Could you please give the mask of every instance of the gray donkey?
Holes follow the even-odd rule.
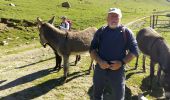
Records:
[[[80,54],[81,52],[85,52],[89,50],[91,42],[93,38],[94,34],[97,30],[98,29],[94,27],[90,27],[82,31],[74,32],[68,32],[62,31],[59,29],[53,26],[54,17],[47,23],[43,23],[41,19],[38,16],[37,20],[38,22],[38,26],[40,34],[39,33],[40,38],[40,42],[43,46],[47,44],[49,44],[55,52],[57,52],[59,56],[62,56],[64,61],[64,80],[66,81],[68,75],[69,69],[69,56],[72,54],[76,54],[76,53]],[[93,60],[91,60],[91,64],[89,69],[89,73],[90,72],[92,65]]]
[[[47,44],[53,49],[53,50],[55,54],[56,62],[56,66],[52,69],[55,71],[60,71],[61,67],[62,57],[58,54],[57,50],[54,49],[51,45],[52,44],[46,43],[41,43],[45,49]],[[75,66],[77,65],[78,61],[80,61],[81,57],[80,55],[76,55]],[[51,18],[52,19],[47,22],[53,25],[54,19],[55,21],[55,16],[54,16]],[[90,70],[89,73],[90,75]]]
[[[151,60],[150,65],[150,76],[151,80],[150,84],[150,88],[151,90],[152,80],[152,79],[154,75],[154,66],[157,62],[159,64],[158,77],[161,80],[158,80],[163,87],[165,91],[165,94],[167,98],[170,98],[170,49],[166,42],[165,41],[156,31],[149,27],[140,30],[137,35],[137,40],[139,48],[144,54],[149,55]]]

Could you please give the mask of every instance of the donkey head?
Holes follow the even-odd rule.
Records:
[[[44,30],[43,26],[44,24],[40,18],[38,16],[37,19],[39,32],[40,42],[41,44],[45,49],[46,45],[47,43],[48,45],[48,41],[45,39],[44,34]],[[54,15],[48,22],[49,23],[53,25],[53,24],[55,17]]]

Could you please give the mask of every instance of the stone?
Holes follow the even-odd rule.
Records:
[[[8,42],[4,40],[3,42],[2,40],[0,44],[4,46],[9,44],[8,43]]]
[[[11,6],[15,7],[16,5],[12,3],[10,3],[9,6]]]
[[[71,4],[68,2],[63,2],[62,5],[62,7],[69,8],[71,8]]]

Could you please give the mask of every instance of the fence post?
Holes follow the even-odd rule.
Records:
[[[156,15],[156,21],[155,25],[157,25],[158,17],[158,15]]]
[[[152,27],[154,30],[155,26],[154,28],[155,20],[155,15],[153,15],[152,23]]]
[[[150,27],[152,27],[152,16],[150,16]]]

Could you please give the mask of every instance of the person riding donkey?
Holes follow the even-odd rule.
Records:
[[[125,64],[129,63],[136,56],[138,56],[138,52],[139,54],[137,43],[132,31],[126,27],[125,27],[120,24],[122,16],[121,10],[117,8],[110,8],[108,12],[107,19],[107,26],[104,26],[99,29],[98,30],[95,34],[93,39],[91,43],[90,51],[90,55],[92,59],[94,59],[97,63],[95,67],[95,69],[93,79],[93,100],[106,100],[107,96],[106,99],[104,93],[109,93],[110,100],[124,100],[125,98]],[[128,52],[128,53],[125,52],[129,51]]]

